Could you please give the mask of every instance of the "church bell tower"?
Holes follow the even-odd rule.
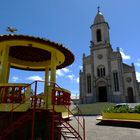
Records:
[[[98,6],[98,10],[95,18],[93,23],[90,28],[91,28],[92,38],[92,40],[91,40],[95,47],[97,46],[104,45],[110,43],[109,34],[109,26],[107,22],[105,21],[104,17],[100,11],[99,7]]]

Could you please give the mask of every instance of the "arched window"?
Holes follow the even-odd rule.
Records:
[[[98,28],[96,32],[97,42],[103,41],[102,40],[101,30],[99,29]]]
[[[87,74],[87,92],[90,93],[91,93],[91,75],[89,74]]]
[[[99,66],[97,69],[97,75],[98,77],[102,77],[105,76],[105,67],[103,66]]]
[[[119,83],[118,76],[118,72],[114,72],[113,74],[114,82],[114,89],[115,91],[119,91]]]

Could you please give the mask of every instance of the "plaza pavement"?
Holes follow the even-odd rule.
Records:
[[[99,116],[85,116],[86,126],[86,140],[140,140],[140,124],[123,124],[121,123],[116,126],[115,123],[110,123],[112,124],[106,123],[101,123],[101,122],[96,120],[96,118]]]

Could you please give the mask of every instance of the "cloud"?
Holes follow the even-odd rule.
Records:
[[[65,71],[63,72],[67,73],[71,71],[67,68],[63,68],[62,71]]]
[[[57,70],[56,73],[56,77],[59,77],[57,76],[67,78],[71,80],[72,81],[77,82],[75,83],[79,83],[79,76],[77,79],[70,69],[66,68],[62,68],[64,69]],[[80,67],[79,66],[79,68],[80,68]]]
[[[134,63],[136,66],[140,67],[140,63],[138,62]]]
[[[75,78],[75,75],[73,74],[69,75],[66,77],[68,78],[72,81],[77,82],[75,83],[79,83],[79,77]]]
[[[38,80],[43,81],[44,79],[40,76],[37,75],[33,76],[27,77],[27,80],[34,81]]]
[[[57,70],[56,73],[56,75],[60,77],[64,76],[64,74],[62,70]]]
[[[74,74],[69,75],[67,76],[70,80],[74,80],[74,76],[75,78]]]
[[[140,67],[140,59],[135,60],[138,61],[134,63],[136,67],[137,66]]]
[[[140,81],[140,72],[136,72],[136,76],[139,83]]]
[[[19,79],[19,77],[15,76],[13,76],[12,79],[13,82],[17,82]]]
[[[76,78],[76,82],[79,83],[79,78],[80,77]]]
[[[120,52],[123,59],[124,60],[130,60],[132,58],[130,56],[125,54],[122,48],[120,48]]]
[[[79,66],[79,69],[82,70],[83,68],[83,66]]]
[[[56,71],[56,75],[60,77],[65,76],[65,74],[70,72],[71,71],[67,68],[64,68]]]

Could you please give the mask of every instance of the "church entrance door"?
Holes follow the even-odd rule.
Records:
[[[106,86],[101,86],[103,87],[98,87],[98,94],[99,100],[97,101],[102,102],[107,102],[107,90]]]
[[[131,88],[130,86],[127,90],[128,94],[128,102],[130,103],[134,103],[134,99],[132,86]]]

